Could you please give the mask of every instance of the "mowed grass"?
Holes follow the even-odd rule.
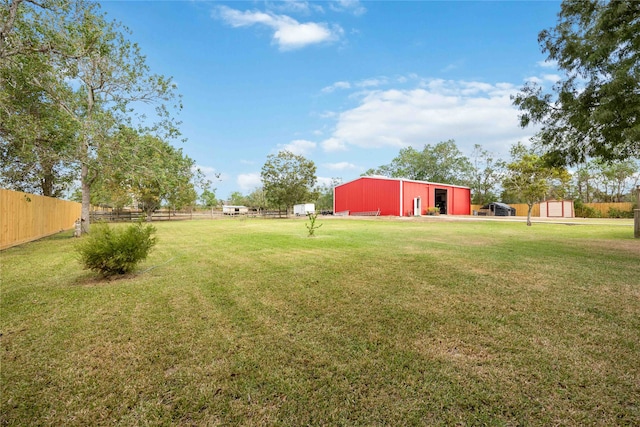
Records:
[[[324,218],[315,238],[307,238],[303,220],[228,220],[157,223],[159,244],[135,275],[111,281],[97,280],[77,263],[74,241],[68,233],[1,252],[1,400],[0,425],[241,425],[245,426],[360,425],[640,425],[640,241],[633,239],[631,226],[537,224],[424,220],[360,220]]]

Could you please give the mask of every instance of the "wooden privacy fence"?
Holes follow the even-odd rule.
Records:
[[[620,202],[618,203],[584,203],[584,205],[591,208],[600,213],[603,218],[609,217],[609,213],[611,208],[624,212],[632,212],[633,203],[625,202]]]
[[[632,212],[633,203],[623,202],[619,203],[584,203],[583,205],[591,208],[600,213],[601,218],[607,218],[609,215],[610,208],[625,212]],[[510,206],[516,209],[516,216],[527,216],[528,205],[524,204],[510,204]],[[540,217],[540,204],[534,204],[532,211],[532,217]],[[471,205],[471,211],[477,211],[483,206],[479,205]]]
[[[94,210],[90,212],[90,222],[93,223],[98,221],[113,222],[129,222],[142,220],[146,220],[147,217],[144,211],[134,210],[119,211],[115,210]],[[174,220],[193,219],[193,212],[174,211],[164,210],[153,211],[151,218],[152,221]]]
[[[3,189],[0,189],[0,250],[23,243],[31,241],[73,228],[75,221],[81,216],[81,204],[64,200]]]

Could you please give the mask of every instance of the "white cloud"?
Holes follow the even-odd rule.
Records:
[[[323,119],[329,119],[337,117],[338,113],[337,113],[333,111],[325,111],[321,113],[318,113],[318,116]]]
[[[243,193],[246,192],[252,191],[262,185],[261,177],[259,173],[249,173],[245,174],[239,174],[237,178],[237,183]]]
[[[324,150],[328,152],[339,151],[347,151],[347,146],[346,142],[338,138],[332,137],[323,141],[321,144]]]
[[[463,66],[464,66],[465,62],[464,60],[457,60],[447,65],[440,70],[441,72],[446,73],[459,69]]]
[[[291,17],[284,15],[278,15],[270,12],[250,11],[241,11],[224,6],[219,6],[214,14],[228,24],[235,28],[257,25],[267,26],[273,30],[273,42],[278,45],[281,50],[289,50],[298,49],[309,45],[335,41],[341,37],[344,32],[340,26],[336,25],[330,26],[326,23],[319,23],[313,22],[301,23]]]
[[[528,77],[524,80],[528,83],[533,83],[544,88],[548,88],[556,83],[563,78],[558,74],[540,74],[542,75]]]
[[[334,178],[328,177],[317,177],[316,186],[319,187],[332,187]]]
[[[541,77],[546,81],[550,81],[548,82],[556,83],[561,80],[561,76],[557,74],[545,74]]]
[[[322,165],[328,169],[335,170],[356,170],[360,169],[358,166],[348,162],[340,162],[336,163],[329,163]]]
[[[412,145],[418,147],[454,138],[459,148],[470,154],[474,144],[481,144],[484,148],[497,153],[506,153],[511,144],[528,139],[535,129],[522,130],[519,126],[518,112],[511,102],[510,95],[516,93],[518,89],[515,85],[507,83],[491,84],[479,82],[440,80],[423,80],[416,88],[404,90],[395,89],[369,91],[361,99],[356,107],[340,113],[332,135],[321,143],[325,151],[348,150],[350,146],[368,149],[387,148],[400,148]]]
[[[379,77],[375,78],[370,78],[351,83],[347,81],[340,81],[336,82],[329,86],[322,88],[320,92],[327,93],[331,93],[339,89],[342,90],[347,90],[353,88],[353,87],[369,89],[374,87],[378,87],[389,83],[389,79],[386,77]],[[407,80],[407,78],[403,76],[397,78],[397,82],[401,83],[405,83]]]
[[[337,0],[330,4],[330,8],[335,11],[339,12],[343,12],[347,11],[352,13],[357,16],[359,16],[366,13],[366,8],[361,4],[359,0]]]
[[[384,77],[380,77],[378,78],[372,78],[363,80],[356,83],[357,88],[358,87],[364,88],[377,87],[386,84],[388,81],[388,79]]]
[[[307,15],[312,12],[316,12],[321,13],[325,10],[320,5],[306,1],[298,0],[281,0],[273,2],[266,2],[269,9],[287,13],[294,13]]]
[[[308,154],[316,148],[317,144],[314,142],[306,140],[295,140],[285,145],[279,145],[280,149],[289,151],[297,155],[303,155],[303,156]]]
[[[333,92],[338,89],[350,89],[352,85],[348,82],[344,81],[338,81],[340,82],[336,82],[329,86],[325,87],[321,90],[324,93],[329,93]]]
[[[528,77],[524,80],[527,82],[534,83],[538,85],[542,85],[543,81],[545,81],[541,78],[536,76],[530,76],[532,77]]]
[[[546,68],[557,68],[558,64],[557,61],[554,60],[550,61],[547,60],[543,61],[538,61],[537,64],[539,67]]]

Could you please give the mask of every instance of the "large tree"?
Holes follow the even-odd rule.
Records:
[[[178,209],[194,205],[197,199],[196,186],[204,187],[208,185],[202,173],[195,166],[195,162],[180,150],[166,141],[151,135],[140,135],[130,128],[123,128],[113,138],[123,158],[135,158],[138,162],[107,162],[95,182],[95,195],[103,198],[92,197],[92,203],[103,203],[121,206],[136,202],[146,213],[147,219],[151,220],[152,213],[163,205]]]
[[[472,203],[482,205],[497,200],[497,190],[503,175],[503,171],[505,166],[503,161],[499,159],[495,159],[493,154],[476,144],[472,156],[472,174],[470,182],[470,186],[472,190]]]
[[[553,168],[548,165],[544,156],[537,153],[535,149],[526,147],[522,143],[518,143],[510,149],[511,161],[507,163],[506,168],[507,173],[504,175],[503,186],[506,191],[517,196],[521,200],[528,205],[527,221],[527,225],[531,227],[531,215],[533,206],[537,203],[545,199],[552,187],[552,180],[557,177],[564,175],[563,168]]]
[[[122,124],[133,124],[132,113],[140,103],[155,103],[158,119],[154,122],[142,119],[136,125],[153,131],[165,138],[175,138],[177,131],[166,105],[175,98],[174,87],[169,79],[151,73],[137,45],[128,40],[128,30],[116,22],[108,22],[96,3],[82,0],[51,0],[44,2],[10,0],[2,6],[1,15],[5,19],[0,29],[0,55],[3,59],[1,68],[10,67],[36,55],[45,55],[47,69],[44,73],[33,67],[28,68],[21,74],[29,78],[29,84],[41,91],[50,106],[54,106],[75,126],[76,132],[70,152],[72,161],[79,166],[82,191],[82,207],[83,231],[88,231],[91,188],[108,162],[128,163],[133,166],[140,160],[134,155],[126,157],[116,150],[114,134]],[[8,77],[2,84],[15,84],[15,78]]]
[[[269,202],[267,199],[266,194],[263,188],[260,187],[253,190],[250,194],[246,196],[246,200],[247,206],[256,209],[260,212],[267,209],[269,206]]]
[[[43,73],[46,67],[42,62],[39,66],[29,66],[22,68],[18,66],[10,66],[0,67],[0,147],[0,185],[15,190],[55,197],[60,197],[78,174],[73,160],[73,149],[78,128],[75,122],[71,120],[47,98],[44,92],[30,81],[30,77],[24,73],[25,68],[33,72],[38,69]],[[27,58],[32,65],[40,58]]]
[[[304,157],[286,150],[280,152],[276,155],[268,155],[266,163],[262,166],[261,177],[264,191],[268,200],[276,206],[283,208],[288,209],[299,203],[304,203],[314,201],[317,197],[314,191],[317,179],[316,174],[316,167],[313,161],[309,160]]]
[[[555,84],[551,93],[534,83],[528,83],[513,99],[514,103],[521,111],[520,122],[523,127],[533,124],[541,125],[540,138],[548,153],[547,159],[557,164],[582,164],[589,158],[596,158],[608,161],[623,160],[631,157],[640,157],[640,46],[640,1],[563,0],[557,25],[540,33],[538,39],[544,53],[548,54],[547,61],[557,64],[564,77]]]
[[[450,184],[467,185],[472,175],[473,167],[471,163],[456,146],[455,141],[449,140],[432,145],[427,143],[420,152],[412,147],[403,148],[390,164],[381,166],[376,169],[370,169],[363,175],[382,175],[397,178],[402,178]]]
[[[316,211],[332,211],[334,204],[334,188],[342,183],[342,178],[335,178],[335,177],[331,179],[330,184],[326,184],[318,187],[317,189],[318,197],[315,204]]]
[[[0,153],[1,185],[7,188],[50,196],[60,196],[73,180],[77,172],[72,158],[74,142],[79,127],[50,99],[44,85],[57,93],[71,94],[70,84],[58,75],[52,60],[56,38],[52,27],[39,22],[53,19],[53,14],[65,13],[64,2],[53,0],[41,3],[18,0],[12,0],[0,6],[0,125]],[[29,14],[30,20],[25,17],[25,13]]]
[[[600,194],[603,200],[607,202],[622,202],[625,195],[632,194],[638,179],[639,166],[637,162],[632,159],[613,163],[601,162],[594,162],[601,187]]]

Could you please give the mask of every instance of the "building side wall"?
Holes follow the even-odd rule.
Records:
[[[453,215],[471,215],[471,190],[466,188],[452,187],[449,193],[449,213]]]
[[[400,181],[379,179],[362,178],[342,185],[335,188],[335,212],[341,212],[348,211],[352,214],[362,212],[369,212],[380,211],[380,215],[399,215],[400,203]]]

